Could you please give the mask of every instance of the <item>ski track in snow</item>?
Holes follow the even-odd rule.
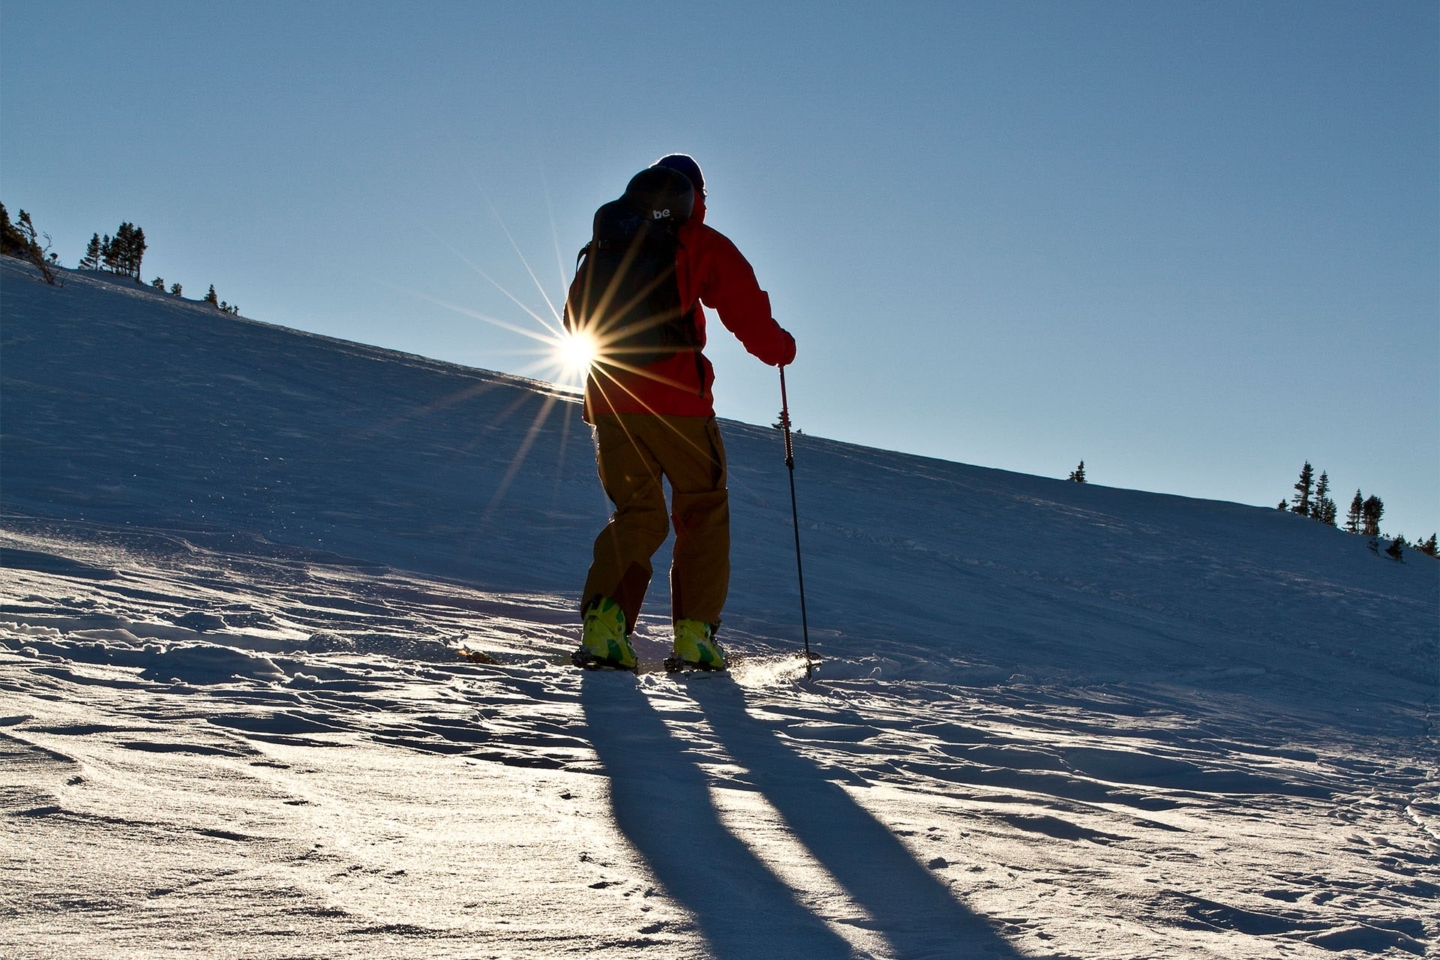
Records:
[[[547,957],[1339,957],[1432,955],[1440,942],[1440,784],[1436,777],[1437,567],[1376,558],[1359,540],[1270,511],[1074,485],[797,437],[816,679],[796,660],[788,496],[772,430],[727,424],[736,515],[736,583],[725,637],[744,658],[730,678],[586,673],[555,665],[576,644],[574,585],[603,512],[584,430],[568,409],[541,423],[538,385],[227,318],[173,299],[76,274],[54,292],[5,261],[0,546],[0,937],[14,957]],[[647,661],[664,656],[665,585],[658,580],[636,644]]]

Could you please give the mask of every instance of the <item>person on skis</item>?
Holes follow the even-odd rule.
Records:
[[[670,576],[675,647],[669,668],[726,669],[726,657],[716,638],[730,578],[729,510],[724,449],[713,406],[713,368],[704,354],[707,306],[750,353],[766,364],[783,368],[795,359],[796,340],[772,318],[769,297],[759,286],[751,265],[729,239],[705,223],[705,180],[697,161],[685,154],[665,156],[631,180],[625,195],[597,211],[592,241],[584,250],[566,306],[566,329],[595,338],[597,350],[584,386],[585,420],[593,426],[599,477],[615,511],[596,539],[581,602],[582,642],[573,659],[579,666],[633,669],[638,665],[631,639],[653,571],[651,559],[674,525],[675,539]],[[662,478],[670,483],[669,522]]]

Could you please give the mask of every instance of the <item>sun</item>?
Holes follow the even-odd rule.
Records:
[[[585,375],[596,357],[598,344],[591,334],[584,332],[567,332],[561,337],[557,346],[557,351],[561,364],[567,373]]]

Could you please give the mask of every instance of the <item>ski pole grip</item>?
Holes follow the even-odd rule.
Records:
[[[785,381],[784,368],[783,364],[780,368],[780,378],[782,397],[782,409],[780,417],[784,435],[785,454],[787,467],[793,471],[793,444],[790,419],[788,411],[788,400]]]

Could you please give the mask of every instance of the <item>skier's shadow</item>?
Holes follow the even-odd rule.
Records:
[[[729,682],[693,683],[690,691],[731,758],[746,768],[761,792],[785,820],[792,833],[874,921],[874,927],[888,939],[898,957],[953,957],[1020,958],[1019,954],[980,917],[958,902],[932,870],[921,865],[902,841],[827,776],[816,763],[800,755],[776,737],[773,727],[749,715],[741,688]]]
[[[717,960],[737,960],[767,957],[850,958],[854,953],[845,941],[809,912],[751,851],[721,824],[711,801],[707,778],[630,677],[611,674],[584,674],[581,683],[581,699],[591,741],[609,777],[611,801],[617,826],[643,857],[666,892],[692,914]]]
[[[692,913],[717,958],[790,957],[852,957],[854,949],[806,908],[754,853],[720,822],[711,801],[707,777],[634,683],[612,675],[582,677],[581,698],[592,742],[610,778],[616,824],[645,859],[665,890]],[[967,911],[893,834],[808,761],[777,740],[771,728],[747,714],[742,691],[726,679],[693,682],[689,689],[732,758],[747,769],[763,796],[778,810],[795,836],[869,915],[900,957],[1019,957],[981,918]]]

